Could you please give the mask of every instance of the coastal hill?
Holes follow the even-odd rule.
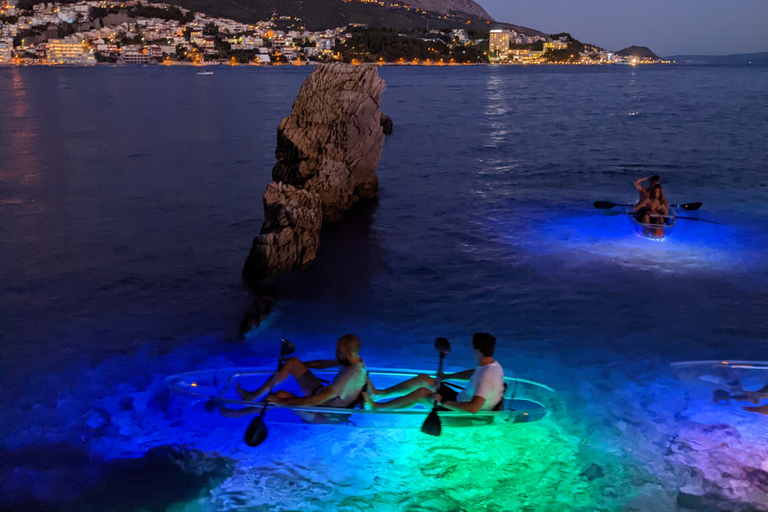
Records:
[[[409,0],[407,5],[427,11],[437,12],[442,14],[457,13],[464,13],[482,19],[493,21],[493,18],[478,4],[472,0]],[[396,3],[392,0],[388,0],[388,3]]]
[[[639,59],[648,60],[660,60],[662,59],[647,47],[641,46],[631,46],[618,51],[616,54],[623,57],[634,57]]]
[[[410,0],[407,7],[394,0],[382,0],[378,2],[355,0],[227,0],[223,1],[205,0],[174,0],[174,5],[197,12],[247,23],[269,20],[274,20],[281,29],[305,29],[313,31],[356,24],[393,28],[398,30],[415,29],[444,29],[463,28],[469,30],[487,30],[491,27],[510,28],[527,35],[541,34],[535,30],[503,23],[495,23],[480,5],[471,0]]]

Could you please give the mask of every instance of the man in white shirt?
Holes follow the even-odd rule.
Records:
[[[305,363],[294,357],[288,359],[282,369],[271,377],[259,388],[253,391],[247,391],[237,384],[237,392],[244,401],[252,402],[260,398],[272,388],[292,376],[296,380],[305,396],[298,396],[285,390],[281,390],[267,396],[266,400],[280,405],[295,406],[349,407],[358,400],[367,380],[367,374],[364,362],[360,356],[360,340],[356,335],[348,334],[338,338],[336,349],[336,359],[310,361]],[[336,366],[342,367],[331,383],[327,386],[309,370],[330,368]],[[218,408],[225,417],[239,417],[258,412],[260,408],[250,407],[239,409],[230,409],[222,406]]]
[[[469,381],[467,385],[460,393],[441,383],[440,389],[435,389],[436,379],[427,375],[420,375],[384,390],[376,390],[369,384],[367,393],[363,393],[366,409],[405,409],[418,404],[429,408],[436,399],[444,409],[474,413],[498,408],[502,404],[504,388],[504,372],[500,364],[492,358],[495,348],[495,338],[487,333],[474,333],[472,341],[474,355],[477,365],[475,369],[444,375],[443,380]],[[393,397],[399,397],[387,402],[377,402],[373,401]]]

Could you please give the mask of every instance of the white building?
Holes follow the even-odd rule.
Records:
[[[59,39],[50,39],[47,44],[47,60],[52,63],[61,64],[88,65],[92,65],[96,63],[93,53],[84,51],[84,49],[82,41]]]
[[[0,39],[0,64],[5,63],[10,63],[13,58],[13,44],[12,40]]]
[[[150,59],[149,53],[144,51],[141,45],[126,45],[121,50],[121,58],[124,63],[131,64],[148,64]]]
[[[320,37],[316,39],[315,45],[318,51],[322,52],[323,51],[332,51],[336,43],[336,38]]]
[[[461,44],[465,44],[470,42],[468,34],[465,29],[452,29],[452,38],[456,40]]]

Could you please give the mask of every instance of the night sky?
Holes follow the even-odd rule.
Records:
[[[568,32],[577,39],[614,51],[633,45],[646,46],[662,57],[672,55],[720,55],[768,51],[768,0],[650,0],[640,1],[584,0],[577,2],[569,0],[541,0],[534,2],[527,0],[476,0],[496,20],[532,28],[548,33]]]

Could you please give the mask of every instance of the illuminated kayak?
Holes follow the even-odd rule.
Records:
[[[559,399],[555,391],[543,384],[523,379],[505,377],[504,410],[494,411],[482,411],[474,414],[454,411],[441,411],[439,414],[443,427],[465,427],[501,424],[529,423],[541,420],[554,410]],[[406,410],[372,410],[311,406],[278,406],[268,403],[269,422],[279,424],[326,424],[373,428],[421,428],[430,410],[418,407]],[[174,392],[191,396],[208,403],[212,402],[230,408],[263,407],[265,402],[249,402],[241,400],[236,392],[237,383],[247,389],[254,389],[261,385],[274,371],[256,368],[232,368],[219,370],[205,370],[174,375],[166,378],[166,384]],[[380,389],[388,387],[424,372],[400,369],[367,369],[372,384]],[[313,370],[313,374],[322,380],[331,381],[336,374],[335,370]],[[298,394],[298,389],[291,378],[279,387]]]
[[[733,401],[757,404],[764,400],[768,400],[768,361],[720,360],[706,360],[704,361],[688,361],[672,363],[671,367],[677,376],[684,380],[703,385],[712,390],[712,398],[716,402],[726,405]]]
[[[672,232],[677,221],[676,212],[672,209],[669,210],[669,216],[664,224],[648,224],[637,221],[636,213],[632,207],[627,207],[627,213],[630,221],[639,235],[652,240],[661,241],[667,238]]]

